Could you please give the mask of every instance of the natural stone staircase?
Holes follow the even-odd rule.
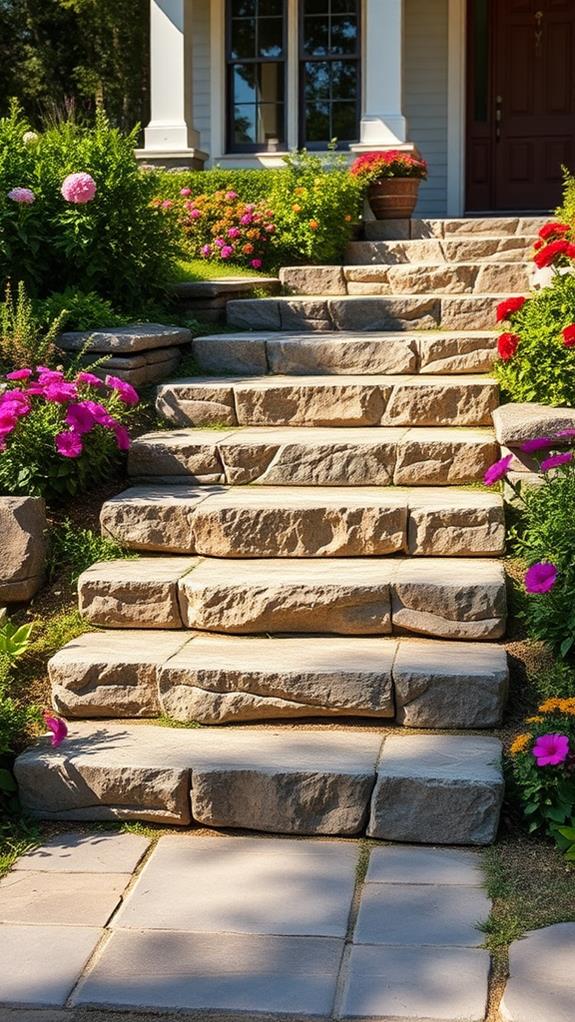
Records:
[[[193,350],[203,376],[160,386],[157,409],[171,427],[136,440],[129,458],[133,488],[105,503],[102,530],[144,557],[95,565],[79,579],[80,610],[100,631],[81,636],[53,658],[50,669],[55,707],[70,718],[85,718],[57,751],[42,742],[19,757],[16,768],[24,804],[33,814],[58,819],[130,818],[306,834],[367,834],[386,840],[483,844],[495,837],[503,789],[500,742],[480,734],[415,734],[408,729],[481,730],[500,724],[508,683],[505,651],[494,642],[505,633],[504,527],[502,497],[474,486],[499,453],[490,418],[498,403],[497,384],[487,376],[496,349],[495,306],[501,298],[527,289],[526,255],[540,220],[422,221],[366,225],[366,240],[350,244],[346,267],[295,268],[282,272],[284,296],[229,302],[228,322],[251,331],[196,339]],[[157,717],[222,727],[175,729],[125,719]]]

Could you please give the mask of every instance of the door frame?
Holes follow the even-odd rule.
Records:
[[[447,111],[447,217],[457,218],[464,215],[466,206],[466,118],[467,96],[467,0],[448,0],[448,86]]]

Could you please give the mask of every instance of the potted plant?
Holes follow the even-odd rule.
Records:
[[[416,205],[420,181],[427,178],[427,162],[414,154],[398,150],[366,152],[356,158],[350,169],[352,174],[366,186],[368,202],[377,220],[410,218]]]

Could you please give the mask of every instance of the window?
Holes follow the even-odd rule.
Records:
[[[232,152],[252,152],[285,145],[285,93],[286,19],[285,0],[227,0],[227,92],[228,98],[227,151]]]
[[[310,148],[324,148],[335,137],[340,147],[359,138],[360,101],[360,55],[359,0],[300,0],[300,143]]]

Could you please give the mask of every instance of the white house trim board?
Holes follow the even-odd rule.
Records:
[[[407,125],[403,110],[403,44],[404,0],[363,0],[363,44],[362,48],[363,80],[360,143],[351,148],[355,150],[386,148],[404,145],[407,141]]]
[[[465,213],[465,144],[466,108],[466,0],[449,0],[448,17],[448,100],[447,155],[447,216],[457,218]]]

